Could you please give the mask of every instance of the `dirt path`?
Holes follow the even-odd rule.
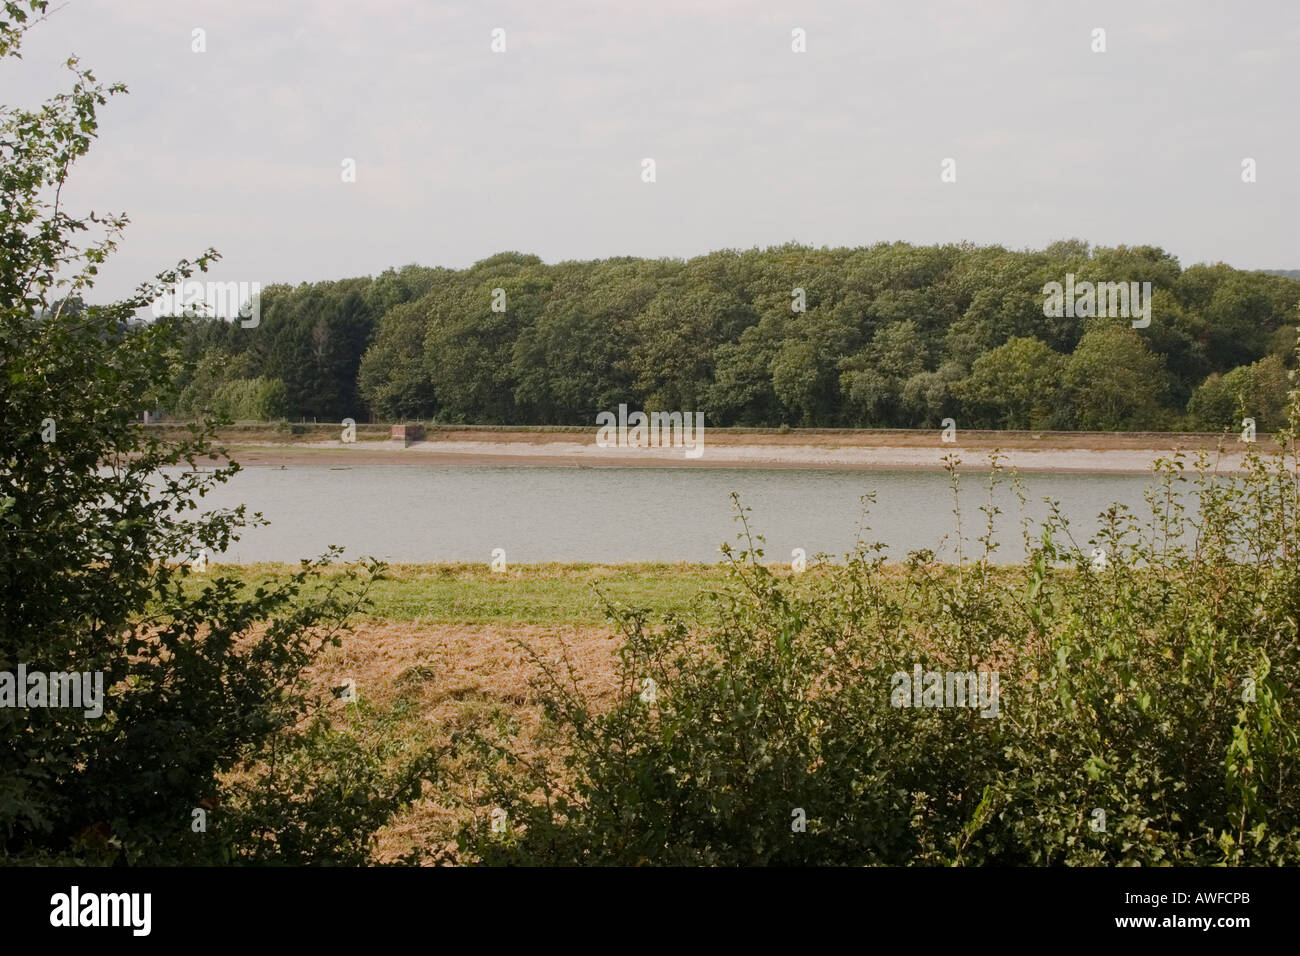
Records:
[[[1201,449],[1224,471],[1240,470],[1247,448],[1234,436],[1144,433],[1124,434],[999,432],[965,432],[953,443],[942,442],[938,431],[764,434],[707,432],[701,456],[689,459],[682,448],[599,448],[591,435],[494,431],[450,431],[431,440],[409,444],[369,440],[346,444],[337,440],[276,444],[231,442],[228,446],[236,460],[247,466],[355,465],[469,465],[492,466],[773,468],[874,470],[942,470],[949,455],[956,456],[966,469],[985,467],[991,452],[1001,451],[1005,465],[1026,472],[1109,473],[1146,473],[1157,459],[1184,449],[1190,459]],[[1255,447],[1266,454],[1276,446],[1263,437]]]

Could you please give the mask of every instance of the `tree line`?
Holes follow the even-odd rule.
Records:
[[[506,251],[461,270],[408,266],[373,277],[265,288],[257,327],[205,317],[190,321],[175,415],[224,414],[234,418],[413,419],[486,424],[591,425],[597,413],[623,403],[642,408],[703,411],[711,426],[934,427],[947,416],[970,428],[1127,430],[1236,428],[1247,415],[1263,430],[1282,425],[1300,315],[1300,281],[1283,274],[1239,270],[1223,264],[1182,267],[1174,256],[1152,246],[1095,247],[1068,239],[1039,250],[1012,251],[998,246],[881,244],[859,248],[815,248],[792,244],[764,249],[719,251],[686,260],[623,258],[545,264],[536,256]],[[1141,329],[1124,316],[1044,315],[1044,286],[1069,274],[1079,283],[1151,283],[1150,324]]]

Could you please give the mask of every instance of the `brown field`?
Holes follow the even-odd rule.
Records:
[[[530,740],[540,721],[529,684],[537,669],[514,641],[524,641],[547,660],[566,650],[586,694],[595,701],[612,700],[616,690],[615,657],[618,641],[611,628],[525,625],[472,625],[369,621],[357,623],[355,632],[344,635],[342,647],[330,650],[312,676],[320,689],[334,687],[351,677],[369,712],[390,713],[404,699],[414,705],[399,726],[404,739],[437,745],[445,743],[456,729],[466,728],[490,715],[506,713],[526,731],[521,739]],[[428,796],[380,832],[375,855],[378,861],[391,861],[415,846],[446,847],[464,810]],[[335,701],[338,721],[348,722],[347,706]]]

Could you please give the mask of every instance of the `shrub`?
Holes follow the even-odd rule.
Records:
[[[1181,454],[1159,463],[1144,519],[1111,507],[1094,539],[1079,544],[1056,508],[1036,538],[1022,521],[1028,557],[1018,566],[993,565],[997,508],[985,503],[977,559],[947,566],[918,551],[901,566],[887,564],[878,545],[861,545],[843,562],[788,576],[762,564],[762,547],[744,532],[742,550],[728,553],[732,584],[714,597],[697,627],[675,619],[654,626],[636,609],[612,609],[622,633],[616,702],[603,708],[589,700],[565,663],[537,660],[539,701],[558,757],[526,757],[520,736],[509,728],[472,736],[484,786],[478,814],[460,837],[466,855],[494,864],[976,864],[1017,865],[1294,864],[1300,861],[1300,784],[1296,777],[1296,623],[1300,606],[1300,508],[1294,476],[1299,462],[1289,441],[1274,460],[1251,454],[1245,475],[1219,478],[1205,455],[1190,468]],[[999,671],[1000,693],[996,719],[967,708],[892,707],[892,674],[922,671]],[[1007,480],[995,457],[990,483]]]
[[[225,419],[240,421],[256,420],[263,421],[276,419],[284,412],[286,400],[286,389],[282,380],[263,377],[249,379],[237,379],[225,382],[217,390],[211,402],[211,413]]]

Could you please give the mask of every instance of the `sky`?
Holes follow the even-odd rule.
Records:
[[[209,278],[270,284],[370,275],[409,263],[459,268],[506,249],[536,254],[547,262],[617,256],[680,257],[794,241],[815,246],[861,246],[883,241],[993,243],[1020,250],[1074,237],[1100,245],[1157,245],[1189,264],[1222,261],[1240,268],[1299,268],[1295,53],[1300,47],[1300,4],[1293,0],[1125,0],[1118,2],[722,0],[536,0],[450,4],[405,0],[53,0],[58,11],[28,34],[21,61],[0,63],[0,104],[31,107],[70,85],[62,62],[73,52],[104,81],[123,81],[130,91],[101,110],[101,136],[64,191],[69,212],[126,212],[132,223],[90,300],[117,298],[163,269],[212,245],[224,255]],[[1241,181],[1246,158],[1254,159],[1256,182]],[[804,30],[806,52],[795,52],[794,30]],[[654,182],[644,181],[644,159],[654,159]],[[355,182],[343,181],[347,159],[355,160]],[[491,49],[497,29],[504,31],[505,52]]]

